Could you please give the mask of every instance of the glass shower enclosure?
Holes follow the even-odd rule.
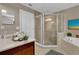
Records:
[[[58,25],[58,15],[48,15],[40,14],[42,15],[35,16],[35,33],[36,43],[44,47],[50,47],[57,46],[57,39]]]

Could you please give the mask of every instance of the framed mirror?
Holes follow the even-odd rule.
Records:
[[[15,16],[13,12],[10,12],[4,9],[1,10],[2,20],[2,24],[6,24],[4,25],[8,24],[6,25],[10,24],[14,24],[15,18]]]

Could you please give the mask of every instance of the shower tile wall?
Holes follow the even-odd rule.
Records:
[[[44,45],[56,45],[57,43],[57,26],[56,15],[48,15],[50,16],[45,16],[45,20],[48,18],[51,18],[52,20],[53,21],[44,21]],[[52,23],[53,22],[55,23]]]
[[[64,32],[64,28],[62,27],[64,27],[63,23],[64,25],[63,21],[64,23],[63,17],[64,19],[63,15],[59,14],[61,15],[58,15],[58,31],[59,33],[63,33]]]

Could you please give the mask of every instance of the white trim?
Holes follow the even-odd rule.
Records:
[[[43,45],[43,47],[58,47],[58,45]]]
[[[57,46],[59,42],[58,41],[58,15],[59,17],[58,13],[56,16],[57,28]]]
[[[19,22],[20,27],[20,33],[22,30],[22,17],[21,13],[22,9],[19,9],[19,15],[20,19],[19,17],[20,21],[19,20],[20,24]]]
[[[42,39],[42,43],[44,46],[44,14],[43,12],[42,24],[43,28],[42,26],[42,36],[43,34]]]
[[[41,15],[41,44],[43,44],[42,41],[43,43],[42,39],[43,41],[43,36],[42,32],[43,24],[42,23],[43,15]]]

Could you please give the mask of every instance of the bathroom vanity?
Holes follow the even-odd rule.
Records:
[[[19,6],[15,7],[14,5],[6,4],[0,4],[1,15],[0,13],[1,17],[0,18],[1,19],[0,24],[0,55],[33,55],[34,53],[34,39],[33,38],[35,37],[34,32],[34,14],[31,12],[27,10],[29,9],[21,8],[20,10],[21,5],[19,8]],[[22,42],[21,38],[22,40],[22,34],[15,37],[14,34],[15,33],[21,31],[19,32],[23,32],[29,37],[31,37],[26,40],[25,38]],[[6,38],[6,37],[8,34],[11,35],[11,36],[8,36],[11,38]],[[12,36],[14,37],[14,38],[10,37]],[[19,41],[16,40],[20,39],[19,40]],[[24,38],[24,35],[23,36]]]
[[[24,41],[15,41],[15,42],[10,39],[0,39],[0,55],[34,55],[34,40],[29,38],[28,40]]]

